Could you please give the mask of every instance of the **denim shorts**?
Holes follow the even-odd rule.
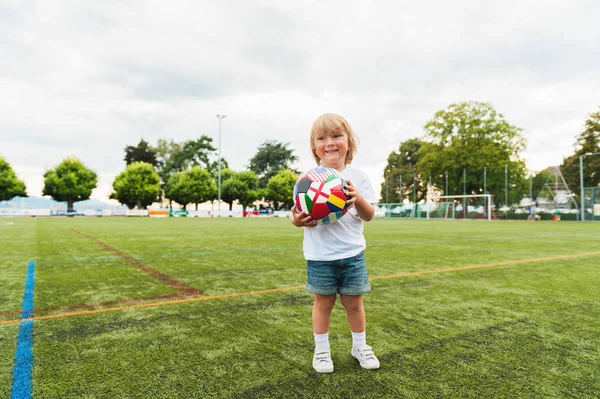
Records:
[[[352,257],[337,260],[327,261],[319,261],[307,260],[307,273],[308,281],[305,288],[312,293],[323,295],[333,295],[338,293],[345,295],[361,295],[370,291],[371,289],[366,268],[366,264],[363,251],[357,255]]]

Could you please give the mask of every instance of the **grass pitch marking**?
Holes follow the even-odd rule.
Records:
[[[30,316],[33,309],[34,292],[35,262],[29,262],[26,277],[25,287],[22,305],[22,310],[17,340],[13,370],[13,374],[11,394],[11,398],[31,398],[32,390],[33,349],[33,321]]]
[[[133,305],[64,313],[44,316],[37,316],[19,320],[10,320],[0,321],[0,325],[11,324],[28,321],[35,321],[55,319],[77,316],[89,315],[134,309],[147,308],[188,303],[204,301],[257,295],[301,289],[305,287],[304,285],[235,293],[200,297],[196,296],[177,300],[173,300],[145,303]],[[371,281],[375,280],[388,279],[421,275],[479,269],[530,263],[568,259],[600,255],[600,252],[593,252],[538,258],[518,260],[450,268],[396,274],[381,276],[370,278]]]
[[[189,297],[197,295],[193,292],[188,292],[184,291],[180,293],[159,295],[154,297],[138,298],[131,298],[122,300],[118,300],[101,302],[89,303],[42,308],[32,310],[25,316],[27,317],[31,317],[37,314],[49,312],[67,311],[81,309],[87,309],[110,306],[131,304],[178,298]],[[13,316],[21,314],[21,317],[25,317],[21,312],[5,312],[0,313],[0,317],[5,316]]]
[[[500,266],[512,265],[547,261],[551,261],[563,259],[568,259],[589,256],[593,256],[600,255],[600,252],[591,252],[589,253],[573,254],[539,258],[510,261],[476,265],[456,267],[454,268],[448,268],[416,272],[411,272],[374,277],[369,280],[375,280],[395,278],[417,275],[421,275],[456,271],[460,271],[472,269],[486,268]]]
[[[41,316],[37,316],[26,319],[18,320],[14,320],[0,321],[0,325],[7,324],[13,324],[17,322],[46,320],[63,318],[73,316],[90,315],[132,309],[137,309],[170,305],[219,299],[256,295],[277,292],[293,290],[304,288],[304,284],[300,286],[285,287],[255,291],[235,293],[201,297],[192,297],[183,299],[145,303],[134,305],[108,308],[74,312],[62,313],[53,315]]]
[[[438,243],[443,242],[447,243],[469,241],[498,241],[516,239],[514,240],[545,238],[568,237],[588,237],[591,235],[600,235],[600,232],[596,233],[588,232],[584,234],[571,233],[565,234],[561,233],[543,234],[513,235],[482,238],[475,237],[465,238],[440,239],[418,240],[393,241],[385,240],[369,240],[369,247],[378,247],[390,245],[417,245],[431,243]],[[138,254],[130,255],[136,259],[162,257],[194,256],[247,253],[276,252],[281,252],[298,251],[297,247],[289,247],[281,248],[265,248],[214,250],[161,253]],[[78,257],[59,259],[41,259],[35,260],[36,264],[43,263],[56,263],[86,261],[108,260],[122,258],[118,254],[111,256],[87,257]]]
[[[115,254],[129,263],[148,274],[165,283],[175,290],[189,294],[198,295],[203,292],[187,285],[182,282],[172,278],[156,270],[133,257],[128,255],[121,251],[93,237],[72,228],[70,230],[82,236],[95,242],[106,250]]]

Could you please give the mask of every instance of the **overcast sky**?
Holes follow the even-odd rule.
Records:
[[[0,1],[0,153],[26,182],[29,195],[41,196],[44,171],[57,165],[67,156],[76,156],[99,175],[99,183],[91,198],[107,200],[115,176],[124,169],[124,146],[137,144],[142,137],[153,145],[162,137],[180,142],[207,134],[218,144],[218,113],[227,115],[222,122],[222,155],[234,170],[244,170],[260,144],[269,139],[288,143],[299,158],[296,168],[305,170],[314,166],[307,142],[311,124],[321,113],[334,112],[344,116],[352,123],[361,143],[353,165],[367,171],[377,192],[387,157],[402,141],[423,135],[423,126],[436,112],[460,101],[489,101],[510,123],[522,128],[529,145],[523,155],[532,171],[558,164],[574,151],[574,143],[588,115],[600,106],[600,2],[594,1],[348,1],[100,1]]]

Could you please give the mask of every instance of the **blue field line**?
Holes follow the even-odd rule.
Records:
[[[13,370],[13,378],[11,394],[11,399],[23,399],[32,397],[32,386],[31,381],[32,377],[33,357],[33,321],[29,320],[20,323],[17,339],[17,345]],[[33,311],[35,262],[29,262],[27,271],[24,294],[21,313],[21,319],[26,319],[31,317]]]

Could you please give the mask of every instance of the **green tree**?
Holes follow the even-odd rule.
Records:
[[[505,190],[504,170],[507,165],[513,182],[523,182],[526,172],[525,161],[520,157],[526,142],[519,128],[507,122],[489,103],[471,102],[463,102],[450,105],[446,110],[438,111],[424,127],[426,135],[424,143],[420,150],[421,158],[418,163],[418,170],[424,180],[429,181],[443,193],[445,186],[446,171],[448,175],[448,194],[463,194],[463,170],[467,169],[466,194],[483,194],[483,170],[485,166],[488,175],[485,191],[494,195],[496,202],[503,202]],[[516,189],[508,192],[516,196]]]
[[[198,204],[212,199],[217,189],[216,185],[207,171],[198,166],[196,166],[183,172],[176,172],[170,178],[165,188],[165,194],[167,198],[180,204],[186,209],[187,204],[194,203],[197,211]]]
[[[115,179],[113,183],[113,188],[114,192],[110,195],[110,199],[115,199],[132,210],[136,206],[140,209],[145,209],[159,198],[160,190],[160,177],[152,165],[144,162],[134,162],[126,167]]]
[[[245,189],[242,193],[238,199],[244,210],[245,211],[247,207],[252,205],[254,202],[262,197],[261,192],[259,188],[259,183],[258,178],[255,172],[249,170],[247,171],[243,171],[238,174],[239,179],[244,183]]]
[[[590,114],[585,122],[583,131],[578,135],[575,145],[575,153],[568,157],[564,158],[561,167],[561,171],[570,190],[574,192],[579,199],[581,191],[580,174],[580,156],[583,156],[583,164],[584,168],[583,173],[584,187],[600,187],[600,154],[592,156],[584,156],[600,152],[600,110]]]
[[[85,166],[78,158],[68,157],[54,168],[46,171],[44,174],[44,185],[42,194],[50,196],[57,201],[61,202],[66,201],[68,210],[73,210],[74,201],[76,202],[89,199],[92,191],[96,186],[97,182],[97,174],[93,171]]]
[[[164,139],[158,139],[157,146],[152,149],[156,152],[157,165],[156,163],[156,169],[160,176],[164,185],[169,179],[171,174],[169,168],[171,161],[177,153],[181,151],[182,145],[178,143],[173,140],[168,141]]]
[[[25,182],[19,179],[10,165],[3,157],[0,157],[0,201],[6,201],[18,196],[23,197],[27,197]]]
[[[421,157],[420,150],[423,144],[422,140],[414,138],[401,143],[399,147],[398,151],[394,151],[389,155],[386,166],[384,170],[384,182],[381,187],[381,198],[384,203],[387,197],[387,202],[401,202],[406,198],[413,202],[415,183],[416,181],[416,201],[419,202],[425,195],[426,182],[423,181],[417,170],[417,165]],[[399,190],[400,182],[400,177],[402,177],[402,191]]]
[[[175,173],[187,170],[191,167],[195,166],[199,166],[208,171],[215,181],[217,178],[218,164],[218,160],[215,153],[215,149],[212,145],[212,138],[204,135],[196,140],[189,140],[183,143],[178,143],[171,139],[170,141],[163,139],[158,140],[157,145],[154,149],[157,154],[157,170],[160,176],[162,192],[164,193],[165,187],[171,176]],[[221,169],[228,169],[228,164],[225,159],[221,159]]]
[[[159,139],[156,147],[152,147],[155,152],[157,161],[156,168],[161,180],[161,190],[160,199],[161,203],[165,197],[164,193],[166,185],[172,174],[176,172],[170,169],[172,160],[177,153],[181,151],[182,144],[178,143],[173,140],[168,141],[164,139]],[[169,206],[171,201],[169,199]]]
[[[134,162],[145,162],[157,167],[158,162],[156,150],[150,147],[148,142],[147,142],[142,138],[137,146],[125,146],[125,155],[124,159],[127,165],[128,165]]]
[[[195,209],[198,210],[198,204],[208,201],[216,200],[217,196],[217,185],[216,183],[208,171],[198,166],[196,166],[186,171],[194,183],[194,189],[197,195],[197,197],[191,202],[195,204]]]
[[[244,210],[255,201],[259,198],[258,179],[255,173],[251,171],[236,172],[230,169],[224,169],[222,172],[222,179],[221,196],[222,200],[229,204],[229,210],[232,210],[233,204],[236,200],[242,205]]]
[[[293,192],[298,176],[294,171],[287,169],[283,169],[270,179],[265,190],[265,199],[272,202],[275,210],[279,210],[281,208],[290,209],[294,205]]]
[[[222,181],[221,192],[221,199],[229,205],[229,210],[232,211],[233,203],[237,200],[242,196],[245,189],[244,183],[239,177],[237,173]]]
[[[259,146],[256,154],[250,160],[249,169],[257,174],[259,181],[259,187],[265,188],[270,178],[276,175],[280,170],[287,169],[291,170],[295,173],[300,173],[291,168],[291,164],[299,159],[294,154],[294,150],[287,148],[290,143],[282,143],[272,140],[268,140]]]
[[[182,171],[194,166],[200,166],[212,173],[212,168],[217,165],[216,161],[212,161],[215,155],[216,148],[212,146],[212,138],[205,135],[202,135],[198,140],[188,140],[181,146],[181,150],[173,154],[168,163],[168,169],[172,171]]]

